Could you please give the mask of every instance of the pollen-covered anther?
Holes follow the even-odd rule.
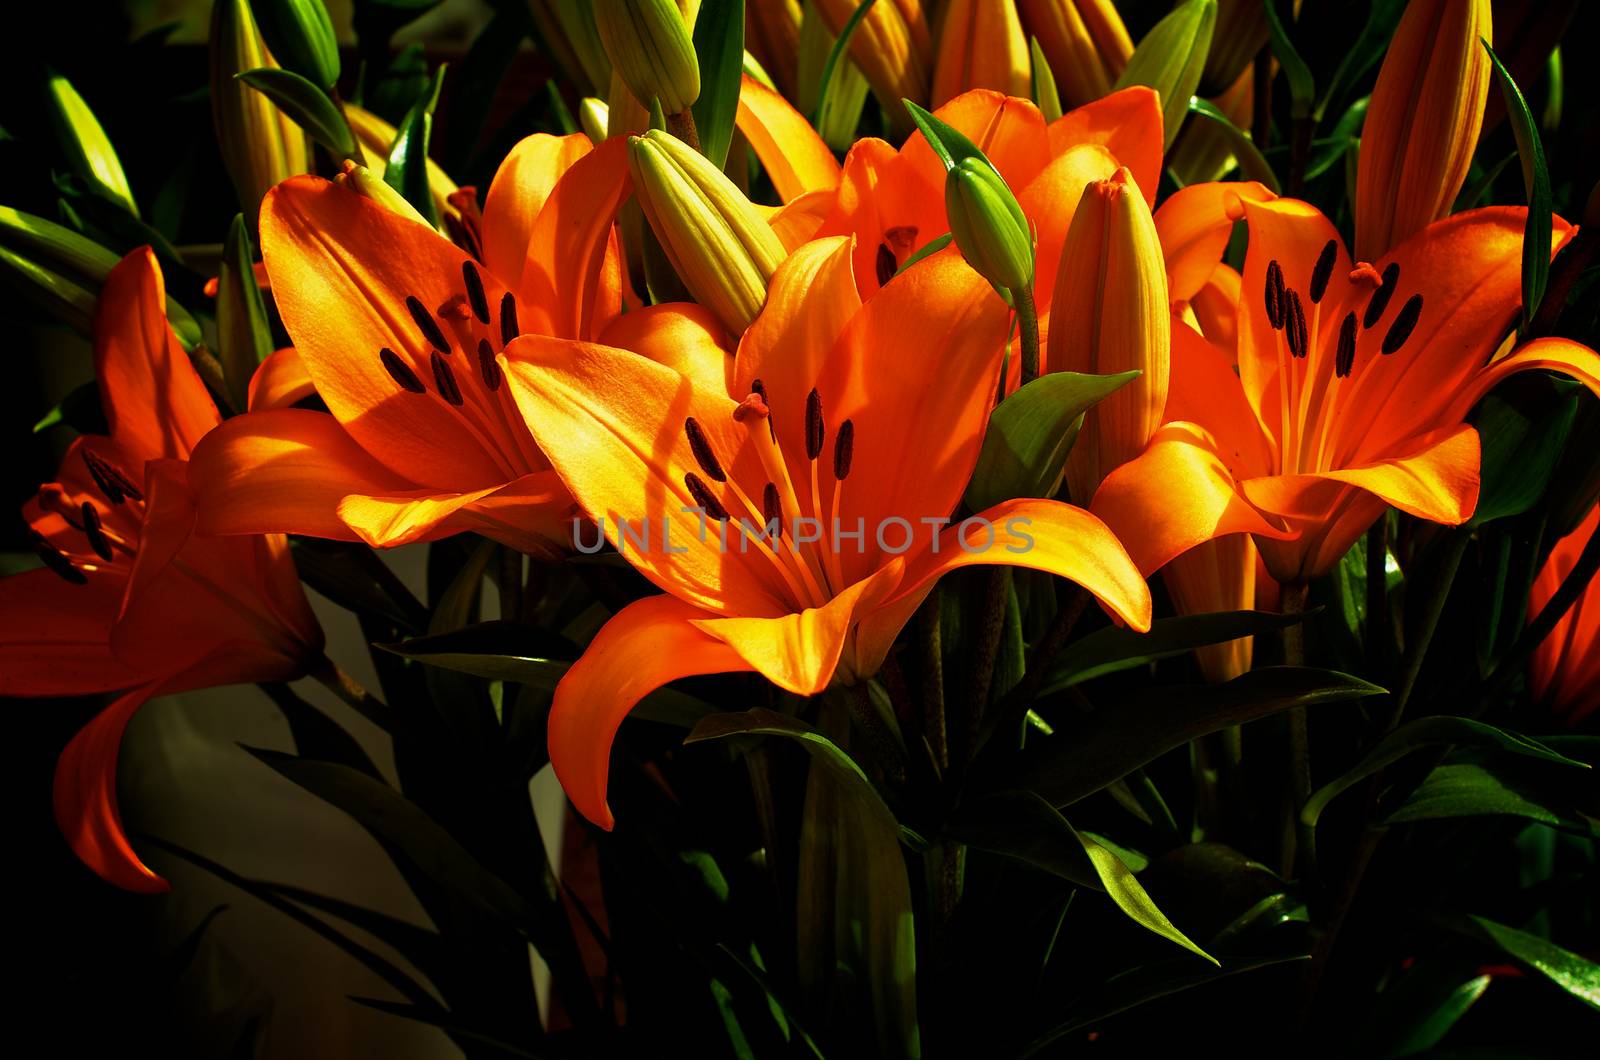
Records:
[[[852,420],[847,419],[840,424],[836,434],[834,461],[834,477],[840,481],[845,480],[849,475],[853,458],[854,429]]]
[[[773,536],[777,538],[782,536],[782,510],[780,496],[777,486],[769,481],[764,487],[762,500],[763,518],[766,525],[774,527]]]
[[[391,376],[400,387],[407,392],[420,394],[426,391],[425,385],[408,363],[388,347],[380,349],[380,361]]]
[[[767,419],[769,430],[769,436],[772,441],[776,442],[775,425],[774,418],[771,414],[771,401],[766,388],[762,380],[758,378],[752,381],[751,386],[752,395],[758,396],[768,410]],[[736,409],[735,418],[739,415]]]
[[[1331,238],[1324,246],[1314,266],[1308,290],[1309,298],[1314,305],[1320,303],[1326,292],[1338,254],[1338,242]]]
[[[442,397],[452,406],[461,406],[464,402],[464,398],[450,366],[437,351],[432,354],[431,365],[436,383]]]
[[[481,323],[487,325],[490,320],[489,308],[481,277],[475,264],[470,260],[463,260],[462,267],[463,280],[468,301],[473,313]]]
[[[685,419],[685,431],[691,452],[703,472],[715,482],[727,482],[727,476],[698,421],[693,416]]]
[[[503,378],[503,374],[496,360],[492,346],[487,339],[480,339],[477,348],[477,353],[480,372],[485,386],[491,392],[499,391]]]
[[[81,450],[83,460],[96,485],[112,504],[122,504],[127,498],[142,499],[142,496],[134,486],[114,468],[88,449]]]
[[[1308,329],[1302,301],[1297,291],[1291,289],[1286,292],[1284,305],[1285,309],[1284,329],[1286,341],[1292,356],[1297,359],[1304,358],[1308,352]]]
[[[88,579],[84,572],[76,568],[68,557],[45,538],[36,532],[30,531],[35,547],[35,552],[43,564],[54,573],[68,583],[78,585],[86,584]]]
[[[1383,269],[1380,285],[1371,296],[1363,317],[1362,326],[1367,329],[1372,329],[1384,313],[1397,287],[1400,270],[1398,263],[1392,261]]]
[[[415,322],[429,343],[441,353],[450,353],[450,347],[437,322],[424,304],[415,295],[407,295],[406,305]]]
[[[1281,267],[1277,260],[1273,259],[1269,263],[1266,271],[1264,295],[1266,312],[1270,326],[1275,330],[1281,330],[1284,326],[1285,302],[1285,292],[1283,274]]]
[[[695,504],[708,518],[718,521],[726,521],[730,516],[721,503],[701,479],[691,471],[684,475],[685,485]]]
[[[1381,345],[1381,354],[1390,355],[1401,349],[1412,333],[1418,321],[1423,303],[1421,294],[1413,294],[1405,303],[1397,314],[1385,336]]]
[[[1335,360],[1335,375],[1340,378],[1347,378],[1353,369],[1356,350],[1357,328],[1358,323],[1355,312],[1347,312],[1340,325]]]
[[[807,396],[805,418],[805,437],[808,460],[816,460],[821,454],[825,440],[825,425],[821,400],[819,392],[814,387]]]
[[[512,293],[508,291],[503,295],[500,306],[500,318],[502,345],[508,345],[521,333],[518,323],[516,302]]]
[[[90,502],[86,501],[81,504],[80,511],[83,531],[92,549],[108,564],[115,558],[111,543],[104,531],[99,513]]]

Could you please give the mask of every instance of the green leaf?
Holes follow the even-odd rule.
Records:
[[[1600,966],[1543,938],[1476,915],[1469,915],[1466,932],[1490,943],[1528,969],[1542,976],[1592,1008],[1600,1009]]]
[[[1564,756],[1533,739],[1468,718],[1451,716],[1432,716],[1414,719],[1391,732],[1353,768],[1313,793],[1302,809],[1301,824],[1307,827],[1315,827],[1322,812],[1333,799],[1363,779],[1421,749],[1446,745],[1456,745],[1493,749],[1557,764],[1588,769],[1588,764]]]
[[[329,13],[321,0],[250,0],[261,33],[274,58],[285,68],[303,76],[324,90],[331,90],[340,75],[341,66],[338,45]]]
[[[1097,873],[1107,893],[1124,913],[1145,928],[1185,948],[1220,967],[1220,962],[1199,947],[1173,925],[1155,904],[1125,864],[1111,851],[1083,834],[1075,832]],[[1061,823],[1071,830],[1064,818]]]
[[[1315,100],[1315,87],[1311,71],[1290,40],[1277,10],[1278,0],[1262,0],[1269,27],[1272,51],[1277,58],[1290,89],[1292,118],[1301,119],[1312,116]]]
[[[265,95],[287,116],[336,157],[345,158],[353,156],[356,150],[356,140],[347,123],[327,94],[306,78],[289,70],[273,68],[257,68],[234,75]]]
[[[258,365],[273,352],[271,329],[253,266],[255,254],[243,214],[235,216],[225,245],[219,273],[216,303],[216,317],[218,336],[218,354],[235,408],[246,409],[248,384]]]
[[[490,1031],[480,1028],[441,1006],[430,997],[420,1002],[407,1003],[353,995],[348,999],[355,1003],[393,1017],[408,1020],[443,1031],[453,1039],[459,1038],[476,1042],[489,1048],[483,1055],[515,1057],[530,1060],[544,1060],[543,1056],[517,1045]]]
[[[87,337],[92,337],[95,311],[98,300],[97,292],[89,290],[73,280],[0,246],[0,280],[7,283],[42,311]]]
[[[1223,133],[1242,173],[1250,179],[1260,182],[1276,195],[1281,191],[1275,174],[1248,134],[1241,130],[1213,103],[1198,97],[1190,97],[1189,111],[1198,114],[1215,124]]]
[[[1594,827],[1566,807],[1552,806],[1548,795],[1511,772],[1472,762],[1444,764],[1435,769],[1398,809],[1389,815],[1385,823],[1390,824],[1480,816],[1513,816],[1569,831],[1594,834]]]
[[[724,166],[732,139],[741,85],[744,53],[745,0],[703,0],[694,27],[693,42],[699,66],[701,93],[691,107],[704,156],[720,169]]]
[[[977,513],[1015,497],[1049,497],[1053,494],[1085,411],[1141,374],[1137,370],[1116,375],[1094,375],[1069,372],[1050,373],[1028,383],[998,404],[991,414],[980,455],[964,498],[967,506]]]
[[[1310,668],[1270,667],[1256,669],[1222,685],[1153,688],[1094,712],[1072,724],[1060,724],[1054,737],[1031,742],[1030,749],[1020,756],[1006,755],[1003,771],[991,766],[986,778],[988,790],[1023,788],[1036,791],[1059,808],[1092,794],[1165,753],[1209,732],[1263,718],[1290,708],[1348,701],[1385,692],[1382,688],[1346,674]]]
[[[897,274],[904,272],[923,259],[948,247],[955,237],[952,232],[946,232],[932,240],[909,256],[900,266],[897,270]]]
[[[1039,694],[1044,696],[1100,676],[1148,664],[1156,660],[1179,655],[1199,647],[1272,632],[1299,624],[1318,612],[1314,609],[1294,615],[1252,611],[1217,612],[1157,619],[1146,634],[1124,627],[1108,626],[1074,642],[1059,655]]]
[[[979,159],[992,169],[992,165],[982,151],[965,135],[927,110],[908,100],[902,101],[914,123],[943,165],[947,172],[968,159]]]
[[[812,115],[812,126],[820,128],[826,123],[822,120],[828,107],[830,94],[834,91],[836,81],[843,81],[842,77],[835,77],[835,69],[845,60],[845,54],[858,27],[872,8],[876,0],[862,0],[843,25],[837,38],[834,42],[822,67],[816,108]]]
[[[59,424],[65,424],[80,434],[109,434],[109,427],[102,407],[97,383],[92,380],[72,389],[33,426],[31,433],[36,434]]]
[[[1036,37],[1030,36],[1029,41],[1031,64],[1031,88],[1033,98],[1047,123],[1052,122],[1063,114],[1056,78]]]
[[[1505,66],[1485,39],[1482,43],[1488,54],[1505,101],[1507,115],[1515,137],[1522,163],[1528,207],[1523,244],[1522,282],[1524,331],[1534,318],[1545,293],[1551,259],[1552,209],[1550,178],[1536,120],[1509,70]]]
[[[1179,132],[1201,78],[1210,48],[1217,15],[1217,0],[1188,0],[1176,6],[1140,40],[1114,87],[1119,90],[1140,84],[1151,87],[1160,93],[1165,147],[1170,149]]]
[[[416,101],[398,127],[396,138],[390,149],[383,178],[386,183],[400,193],[423,217],[429,224],[438,227],[438,217],[429,180],[427,163],[434,111],[437,105],[447,67],[442,64],[435,71],[431,85]]]
[[[52,122],[71,169],[83,182],[100,195],[118,204],[136,218],[139,212],[124,170],[110,141],[93,112],[67,79],[53,73],[47,80],[47,92]]]
[[[1534,374],[1498,388],[1481,401],[1470,419],[1479,432],[1481,446],[1479,499],[1469,526],[1479,526],[1489,521],[1525,513],[1541,499],[1562,457],[1577,412],[1581,385]]]

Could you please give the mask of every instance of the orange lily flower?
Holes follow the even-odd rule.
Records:
[[[1159,97],[1152,89],[1137,87],[1117,92],[1047,123],[1033,102],[984,89],[965,93],[939,108],[934,114],[973,140],[1000,172],[1037,230],[1035,292],[1041,316],[1046,316],[1062,247],[1079,199],[1092,181],[1110,179],[1120,166],[1128,168],[1150,205],[1159,179],[1163,145]],[[818,236],[850,234],[856,238],[856,281],[863,294],[870,295],[917,251],[949,230],[944,201],[944,168],[919,131],[911,136],[898,151],[883,140],[868,137],[857,142],[847,154],[833,208],[817,232]]]
[[[1028,45],[1014,0],[951,0],[941,14],[938,51],[933,78],[932,103],[941,105],[964,91],[981,88],[996,90],[1012,96],[1025,97],[1030,94],[1031,63]]]
[[[622,282],[610,223],[628,188],[621,139],[592,148],[586,136],[529,136],[501,164],[483,212],[481,262],[431,229],[325,180],[305,176],[277,186],[262,206],[262,247],[275,298],[296,352],[263,365],[254,392],[279,395],[217,429],[197,451],[191,475],[202,498],[201,529],[214,533],[290,532],[390,546],[474,530],[526,552],[551,551],[561,536],[571,501],[529,433],[504,385],[496,354],[524,331],[582,338],[596,337],[620,312]],[[283,406],[282,384],[293,395],[296,358],[332,414]]]
[[[1083,106],[1108,95],[1121,74],[1133,52],[1133,42],[1111,0],[1018,0],[1028,33],[1037,39],[1056,79],[1061,99],[1068,106]]]
[[[1299,584],[1324,574],[1389,505],[1423,519],[1455,526],[1472,515],[1478,492],[1479,438],[1464,418],[1480,398],[1509,373],[1534,368],[1561,370],[1600,394],[1600,357],[1568,340],[1542,338],[1495,360],[1519,307],[1523,209],[1492,208],[1456,215],[1423,230],[1374,264],[1352,263],[1331,223],[1307,203],[1283,199],[1241,202],[1251,232],[1238,309],[1238,367],[1186,325],[1174,322],[1171,395],[1185,394],[1187,422],[1168,423],[1141,456],[1108,475],[1092,506],[1122,537],[1143,571],[1152,571],[1199,543],[1224,533],[1253,532],[1273,579]],[[1574,230],[1556,218],[1556,245]]]
[[[110,436],[80,436],[67,451],[57,481],[43,486],[25,511],[46,567],[0,580],[0,696],[55,696],[118,692],[114,701],[71,740],[58,762],[53,791],[57,819],[74,853],[107,881],[133,891],[166,891],[167,884],[140,861],[122,830],[116,795],[116,764],[122,734],[134,713],[153,695],[245,681],[285,681],[301,676],[322,655],[322,633],[309,608],[283,536],[207,538],[192,534],[197,510],[184,465],[197,441],[221,421],[216,408],[165,319],[163,280],[153,254],[145,247],[128,255],[107,277],[96,312],[94,352],[98,387],[110,426]]]
[[[1600,581],[1593,580],[1534,651],[1529,670],[1533,697],[1574,726],[1600,708]],[[1527,615],[1531,622],[1565,580],[1600,525],[1600,506],[1595,506],[1573,531],[1558,541],[1533,582]]]
[[[1382,64],[1372,95],[1361,142],[1354,213],[1356,220],[1355,250],[1359,260],[1376,260],[1415,233],[1448,214],[1468,174],[1482,124],[1491,76],[1491,64],[1481,41],[1492,39],[1490,0],[1418,0],[1407,5]]]
[[[551,712],[549,746],[557,773],[580,812],[606,828],[613,822],[605,798],[609,751],[618,724],[642,695],[667,682],[692,674],[756,671],[791,693],[810,695],[875,674],[896,635],[940,575],[965,564],[1006,563],[1046,570],[1083,584],[1134,629],[1149,627],[1149,591],[1119,543],[1096,518],[1079,508],[1048,500],[1011,500],[957,526],[947,526],[977,458],[1003,360],[1007,310],[993,290],[952,251],[931,256],[864,302],[857,296],[849,237],[814,241],[788,257],[775,274],[765,309],[739,343],[736,359],[684,329],[671,343],[679,371],[625,349],[527,336],[502,358],[513,390],[538,440],[586,513],[630,562],[665,593],[630,604],[609,621],[559,684]]]

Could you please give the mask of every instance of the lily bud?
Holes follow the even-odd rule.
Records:
[[[1109,94],[1133,52],[1133,43],[1111,0],[1017,0],[1027,32],[1037,39],[1055,76],[1065,107],[1070,108],[1084,105]]]
[[[577,85],[581,93],[592,94],[604,90],[610,81],[611,65],[599,36],[591,0],[528,0],[528,6],[541,40],[566,81]]]
[[[1187,115],[1189,100],[1196,91],[1212,41],[1217,9],[1216,0],[1186,0],[1156,24],[1139,43],[1114,86],[1119,89],[1141,84],[1155,88],[1161,95],[1165,146],[1170,147]]]
[[[1109,179],[1088,184],[1072,220],[1063,248],[1053,294],[1048,343],[1048,370],[1103,374],[1141,371],[1141,376],[1088,410],[1066,466],[1066,477],[1074,504],[1088,505],[1106,474],[1139,454],[1164,419],[1170,363],[1170,314],[1165,264],[1155,225],[1142,193],[1126,167]]]
[[[879,0],[863,18],[850,40],[850,53],[898,130],[909,132],[899,101],[904,98],[920,103],[926,100],[929,91],[933,61],[932,39],[922,0]],[[862,0],[814,0],[832,34],[839,35]]]
[[[1194,615],[1225,611],[1249,610],[1258,607],[1258,582],[1271,589],[1252,538],[1247,534],[1229,534],[1203,543],[1178,556],[1161,569],[1161,574],[1178,615]],[[1251,668],[1253,654],[1253,637],[1244,637],[1235,640],[1197,647],[1193,652],[1204,679],[1213,684],[1220,684],[1240,676]]]
[[[608,138],[609,108],[605,101],[592,97],[585,97],[580,100],[577,115],[579,127],[592,142],[597,144]]]
[[[870,86],[860,69],[848,54],[842,55],[832,70],[830,83],[825,97],[822,92],[822,75],[836,40],[815,5],[806,7],[799,32],[798,47],[798,94],[795,100],[802,113],[814,116],[815,130],[829,146],[839,151],[846,151],[855,141],[855,135]]]
[[[798,60],[800,35],[803,13],[799,0],[765,0],[745,5],[745,35],[746,49],[770,75],[781,94],[793,100],[798,92]]]
[[[636,196],[663,250],[688,291],[702,304],[708,307],[734,335],[740,334],[755,320],[766,300],[768,282],[786,255],[782,243],[751,203],[717,167],[680,140],[661,130],[629,138],[629,167]]]
[[[1267,43],[1270,33],[1261,0],[1217,0],[1216,22],[1210,49],[1207,55],[1199,87],[1199,94],[1209,97],[1220,95],[1229,89]]]
[[[973,89],[993,89],[1010,96],[1027,97],[1030,93],[1030,58],[1028,46],[1014,0],[950,0],[944,11],[933,81],[932,103],[938,106],[965,91]]]
[[[1031,230],[1019,204],[1000,174],[986,159],[974,156],[961,159],[947,173],[945,187],[946,212],[954,239],[964,258],[976,271],[997,288],[1012,290],[1025,289],[1033,282],[1034,260]]]
[[[640,104],[648,109],[652,100],[659,100],[664,114],[681,113],[694,103],[700,94],[699,67],[685,14],[674,0],[595,0],[593,7],[598,33],[617,73]]]
[[[348,124],[359,142],[366,160],[366,171],[381,181],[387,168],[387,159],[398,132],[397,128],[366,109],[353,104],[346,104],[345,113]],[[454,181],[439,164],[430,158],[426,163],[429,188],[436,212],[442,221],[449,219],[460,220],[460,209],[452,199],[460,190]]]
[[[308,153],[305,133],[276,107],[267,96],[236,79],[234,75],[250,69],[278,67],[259,32],[247,0],[215,0],[210,29],[210,94],[214,127],[220,153],[246,218],[254,229],[261,199],[273,185],[308,170]]]
[[[352,191],[375,202],[398,215],[425,225],[429,223],[417,209],[396,190],[385,182],[378,173],[347,158],[344,163],[344,171],[336,177],[335,181]]]
[[[613,69],[606,102],[607,108],[606,137],[611,138],[621,135],[642,133],[650,126],[650,114],[648,106],[641,105],[623,81],[619,72]]]
[[[1480,40],[1491,40],[1490,0],[1417,0],[1406,7],[1379,72],[1362,137],[1357,172],[1355,208],[1355,250],[1358,260],[1375,261],[1412,234],[1448,213],[1465,180],[1478,139],[1490,83],[1490,61]]]
[[[305,77],[322,89],[330,89],[339,78],[341,67],[337,41],[329,14],[321,0],[253,0],[253,9],[258,14],[261,33],[286,68]]]

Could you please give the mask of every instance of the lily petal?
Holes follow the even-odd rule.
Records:
[[[934,111],[936,116],[971,139],[996,167],[1013,190],[1024,187],[1036,177],[1050,160],[1049,140],[1043,116],[1031,101],[990,89],[976,89],[960,94]],[[942,180],[943,167],[920,131],[911,136],[902,149],[903,156],[918,169]]]
[[[1548,370],[1561,373],[1581,383],[1593,393],[1600,397],[1600,354],[1580,344],[1563,338],[1542,338],[1533,341],[1515,350],[1508,356],[1496,361],[1473,378],[1466,388],[1459,393],[1444,418],[1446,422],[1459,421],[1486,395],[1509,375],[1526,370]]]
[[[249,411],[261,411],[288,407],[315,394],[315,384],[294,347],[285,347],[268,356],[257,368],[248,385],[247,403]]]
[[[1144,86],[1134,86],[1113,93],[1064,114],[1048,126],[1047,135],[1050,154],[1056,157],[1077,145],[1093,144],[1105,147],[1120,166],[1128,167],[1145,196],[1147,205],[1153,207],[1160,179],[1164,144],[1160,95],[1155,90]]]
[[[109,645],[110,627],[119,610],[127,583],[125,575],[113,567],[93,574],[82,584],[68,584],[46,569],[31,570],[0,579],[0,696],[13,697],[80,695],[124,689],[148,679],[148,671],[113,657]]]
[[[548,724],[549,757],[559,780],[580,814],[608,831],[615,824],[606,796],[611,746],[622,720],[642,697],[671,681],[692,675],[747,671],[750,667],[730,645],[697,629],[693,623],[705,613],[668,594],[638,600],[619,611],[601,629],[556,687]]]
[[[831,151],[805,118],[780,95],[744,74],[742,80],[735,122],[756,153],[782,201],[786,203],[809,192],[834,190],[839,184],[841,169]]]
[[[600,337],[600,344],[629,350],[680,372],[711,392],[728,388],[735,361],[732,352],[734,341],[712,311],[693,302],[668,302],[633,310],[614,321]]]
[[[1194,298],[1216,270],[1231,236],[1234,223],[1244,218],[1244,200],[1266,201],[1275,197],[1263,184],[1251,182],[1209,182],[1182,188],[1165,201],[1153,216],[1167,263],[1170,299],[1174,302],[1186,302]]]
[[[943,196],[943,174],[933,167],[919,169],[882,139],[868,138],[857,141],[847,153],[833,210],[818,231],[818,237],[848,234],[855,236],[854,270],[862,297],[870,297],[910,255],[949,230]]]
[[[583,133],[564,135],[534,134],[519,141],[498,168],[485,199],[482,220],[484,266],[504,284],[512,288],[520,283],[536,219],[560,178],[580,159],[592,151],[592,144]]]

